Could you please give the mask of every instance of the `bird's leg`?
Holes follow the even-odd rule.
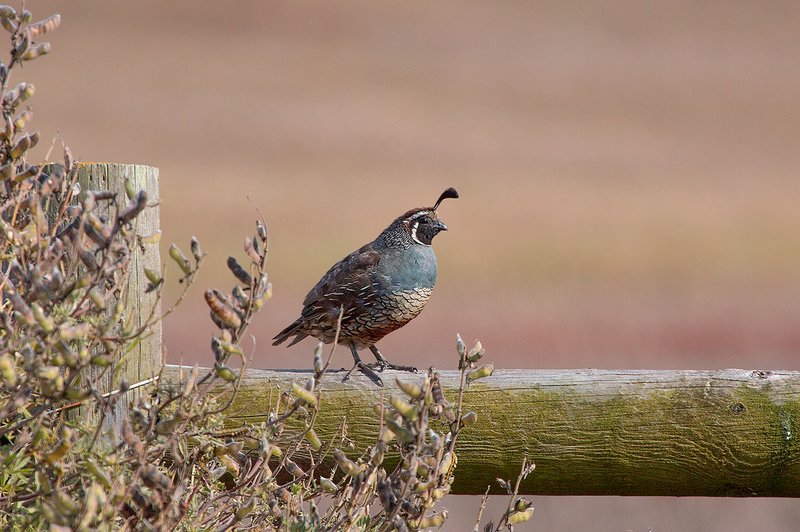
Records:
[[[369,364],[370,367],[376,369],[380,372],[387,368],[389,369],[409,372],[418,373],[418,368],[411,366],[397,365],[389,362],[384,358],[376,346],[372,344],[369,348],[375,357],[377,362],[373,364]]]
[[[344,383],[348,379],[353,371],[357,369],[375,383],[379,386],[383,386],[382,380],[369,365],[363,363],[358,354],[354,343],[350,343],[350,347],[354,360],[354,366],[347,372],[342,380]]]

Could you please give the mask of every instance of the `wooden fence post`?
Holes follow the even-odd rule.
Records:
[[[118,194],[118,205],[125,205],[128,201],[125,197],[125,182],[130,179],[130,185],[135,191],[144,190],[148,196],[147,206],[135,221],[136,233],[141,236],[151,235],[160,230],[158,168],[143,165],[108,163],[77,163],[78,181],[82,189],[78,199],[83,199],[88,191],[108,190]],[[124,297],[125,319],[133,321],[137,325],[142,325],[156,305],[156,315],[160,315],[160,303],[156,297],[156,291],[146,293],[148,282],[144,274],[144,267],[157,271],[162,270],[158,244],[134,246],[129,275]],[[162,354],[162,327],[160,321],[152,327],[150,335],[143,338],[128,354],[124,360],[115,360],[111,371],[107,371],[101,386],[104,391],[117,390],[122,378],[130,385],[153,377],[160,371],[163,363]],[[138,390],[131,390],[118,402],[112,415],[105,418],[104,430],[115,438],[120,434],[121,423],[128,410],[128,405],[138,397]],[[97,208],[101,212],[106,207],[103,201]]]

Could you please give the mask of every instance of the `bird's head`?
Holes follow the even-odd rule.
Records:
[[[433,207],[417,208],[409,211],[397,219],[395,223],[400,222],[410,238],[416,244],[427,246],[431,245],[433,239],[439,232],[447,230],[447,226],[440,220],[437,213],[437,209],[444,199],[452,198],[454,199],[459,197],[458,193],[454,188],[450,187],[441,194]]]

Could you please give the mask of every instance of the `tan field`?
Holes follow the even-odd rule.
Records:
[[[210,328],[201,288],[232,284],[223,262],[229,254],[242,256],[241,242],[261,209],[271,229],[270,273],[275,296],[252,326],[256,367],[292,367],[312,357],[310,339],[290,349],[271,347],[270,338],[298,315],[304,294],[332,263],[366,242],[407,209],[431,204],[446,186],[458,187],[462,199],[446,202],[439,212],[451,230],[436,239],[440,283],[427,309],[416,321],[382,341],[381,349],[392,361],[453,367],[455,333],[482,340],[497,368],[719,368],[800,369],[800,62],[800,4],[791,1],[631,2],[347,2],[132,2],[28,0],[35,15],[63,14],[62,28],[53,36],[53,54],[23,70],[25,79],[36,83],[35,122],[45,140],[59,133],[81,160],[147,163],[161,168],[163,243],[184,243],[197,234],[209,256],[197,288],[182,308],[164,324],[169,361],[209,362]],[[794,501],[537,497],[530,530],[792,530],[800,518]],[[471,530],[477,500],[450,498],[448,530]],[[342,350],[336,363],[347,366],[350,356]]]

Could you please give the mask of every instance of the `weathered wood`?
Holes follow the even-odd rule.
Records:
[[[464,431],[458,445],[458,464],[454,494],[482,494],[488,485],[497,486],[495,478],[516,478],[522,458],[526,454],[538,465],[536,470],[522,485],[523,493],[557,495],[724,496],[800,496],[800,445],[797,438],[800,415],[800,372],[768,372],[733,370],[708,371],[506,370],[471,385],[465,394],[466,409],[478,412],[478,422]],[[331,438],[346,417],[348,436],[361,448],[373,441],[378,429],[378,419],[372,408],[382,394],[398,393],[389,371],[383,377],[387,387],[381,390],[359,376],[342,385],[339,374],[331,372],[322,384],[321,412],[315,428],[323,440]],[[263,422],[278,389],[287,390],[292,381],[305,381],[309,373],[298,371],[248,370],[228,416],[232,425]],[[441,372],[449,397],[455,399],[456,372]],[[168,365],[167,378],[177,381],[178,367]]]
[[[129,180],[134,191],[144,190],[148,195],[147,206],[134,222],[136,233],[141,236],[151,235],[160,229],[159,204],[158,169],[144,165],[105,163],[77,163],[78,182],[82,188],[78,199],[82,200],[88,191],[109,190],[117,193],[119,205],[124,206],[129,202],[125,195],[125,181]],[[102,386],[103,391],[117,390],[122,378],[130,385],[150,378],[158,373],[162,365],[162,330],[160,321],[151,329],[151,333],[133,346],[124,359],[115,361],[111,371],[106,372]],[[130,265],[130,271],[124,296],[125,308],[125,319],[137,326],[144,324],[155,305],[156,315],[160,314],[160,305],[155,292],[145,293],[148,282],[144,274],[144,267],[160,272],[161,264],[158,244],[135,247]],[[118,435],[123,416],[127,415],[128,405],[137,397],[138,391],[132,390],[126,394],[125,400],[118,401],[112,417],[106,418],[108,426],[114,435]],[[106,202],[100,202],[97,209],[101,213],[108,208]]]

